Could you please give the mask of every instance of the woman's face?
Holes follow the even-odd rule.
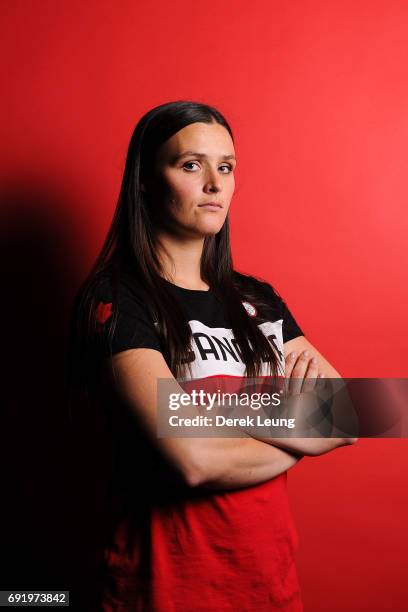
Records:
[[[222,227],[229,209],[235,186],[234,173],[236,162],[233,142],[226,128],[217,123],[209,124],[198,122],[187,126],[175,134],[160,147],[156,160],[156,177],[148,185],[147,190],[153,198],[159,224],[168,231],[187,237],[202,237],[219,232]],[[219,206],[205,206],[211,202]]]

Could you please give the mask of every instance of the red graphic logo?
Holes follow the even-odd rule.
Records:
[[[99,302],[97,307],[96,310],[96,319],[99,324],[103,325],[110,317],[113,313],[112,312],[112,303],[109,303]]]

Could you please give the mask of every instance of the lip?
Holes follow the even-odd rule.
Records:
[[[222,205],[220,203],[216,202],[207,202],[209,203],[205,203],[197,206],[202,207],[207,207],[212,209],[221,208],[222,208]]]

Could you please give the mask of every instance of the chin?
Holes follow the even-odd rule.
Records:
[[[204,236],[217,234],[222,228],[223,227],[223,223],[210,223],[212,224],[208,224],[201,226],[197,227],[197,229],[200,233],[200,234]]]

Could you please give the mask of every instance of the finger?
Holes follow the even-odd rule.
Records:
[[[302,387],[303,379],[306,373],[309,361],[309,351],[305,349],[299,356],[292,370],[290,382],[290,394],[300,394]]]
[[[291,373],[295,363],[296,353],[297,352],[292,351],[285,356],[285,367],[284,392],[284,397],[286,397],[289,393],[289,385]]]
[[[287,395],[290,395],[296,391],[296,389],[293,389],[293,381],[291,377],[298,358],[298,354],[297,351],[293,351],[286,357],[286,368],[285,373],[286,377],[285,382],[285,387],[286,387],[285,391]]]
[[[291,375],[293,369],[296,362],[297,353],[293,351],[287,355],[285,361],[285,377],[289,378]]]
[[[327,386],[325,376],[325,374],[319,371],[316,382],[315,391],[319,398],[323,399],[326,397],[327,393]]]
[[[304,377],[302,388],[302,392],[309,392],[313,390],[315,386],[316,381],[318,374],[318,361],[316,357],[309,360],[305,378]]]

